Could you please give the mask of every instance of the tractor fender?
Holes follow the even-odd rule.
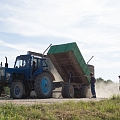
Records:
[[[53,81],[55,81],[55,78],[51,72],[47,70],[42,71],[42,72],[37,70],[33,75],[32,79],[33,78],[34,78],[38,75],[44,72],[48,72],[51,76]]]
[[[47,72],[52,76],[52,80],[55,81],[55,77],[54,76],[50,71],[45,70],[42,72]]]

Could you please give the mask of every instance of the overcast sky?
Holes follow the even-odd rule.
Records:
[[[115,82],[119,82],[118,76],[120,73],[120,14],[120,0],[1,0],[0,3],[0,61],[4,62],[5,61],[4,57],[7,56],[10,67],[13,67],[14,62],[16,56],[22,54],[26,54],[28,50],[39,52],[41,53],[52,43],[53,45],[74,42],[76,42],[86,62],[91,58],[89,57],[94,56],[90,63],[95,66],[95,77],[97,78],[101,77],[106,80],[110,79]]]

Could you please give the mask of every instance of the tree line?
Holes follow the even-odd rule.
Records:
[[[102,82],[107,84],[114,83],[113,81],[109,79],[110,80],[104,80],[103,78],[99,77],[100,78],[96,78],[96,82],[98,83]]]

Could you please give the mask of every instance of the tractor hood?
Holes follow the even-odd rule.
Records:
[[[3,67],[1,68],[0,69],[0,82],[4,82],[9,81],[7,82],[11,81],[14,74],[19,75],[20,74],[24,74],[29,72],[28,68],[18,68],[20,69],[16,68],[9,68]]]

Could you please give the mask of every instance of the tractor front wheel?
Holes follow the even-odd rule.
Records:
[[[13,82],[11,85],[10,90],[11,98],[18,99],[22,98],[24,93],[24,87],[22,82]]]

